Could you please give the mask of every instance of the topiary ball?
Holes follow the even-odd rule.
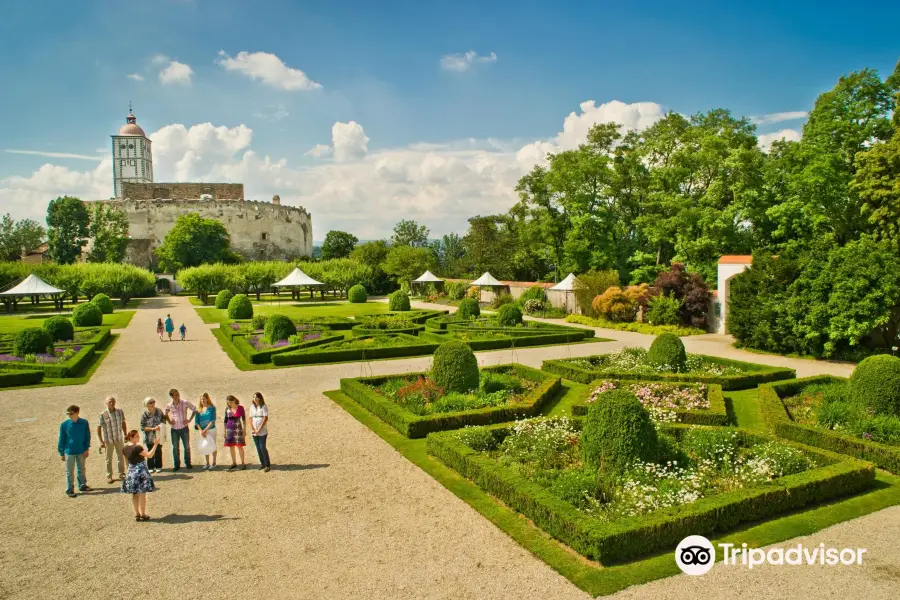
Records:
[[[647,362],[652,366],[671,372],[685,372],[687,369],[687,358],[684,344],[678,336],[672,333],[663,333],[655,338],[651,345],[647,355]]]
[[[514,304],[505,304],[499,307],[497,321],[498,325],[505,327],[513,327],[522,323],[523,319],[522,313],[519,307]]]
[[[859,406],[872,410],[877,414],[892,415],[900,416],[900,358],[888,355],[874,355],[866,358],[857,365],[849,380],[849,392],[850,400]]]
[[[80,327],[91,327],[101,325],[103,320],[103,314],[100,308],[95,304],[88,302],[75,307],[71,318],[74,325]]]
[[[13,351],[14,355],[21,357],[31,354],[40,354],[49,352],[53,345],[53,341],[48,333],[40,328],[27,328],[18,332],[14,338]]]
[[[389,309],[392,311],[407,311],[411,310],[411,306],[408,294],[407,294],[401,290],[397,290],[389,295]]]
[[[112,314],[114,310],[113,304],[111,300],[108,295],[100,293],[94,296],[90,302],[94,304],[101,310],[102,314]]]
[[[464,319],[472,319],[480,316],[480,306],[478,302],[471,298],[464,298],[459,304],[457,314]]]
[[[652,462],[657,459],[659,443],[656,429],[648,412],[634,395],[624,390],[612,390],[599,395],[588,411],[581,438],[582,459],[586,465],[606,473],[623,473],[639,462]]]
[[[291,336],[297,333],[296,327],[289,317],[280,314],[270,315],[266,321],[264,327],[264,337],[267,342],[272,343],[287,339]]]
[[[460,392],[464,393],[479,387],[479,373],[477,360],[471,349],[463,341],[453,340],[440,345],[434,354],[431,375],[432,380],[447,392]]]
[[[364,286],[358,284],[351,287],[348,292],[348,299],[350,303],[365,303],[367,300],[367,292]]]
[[[245,294],[237,294],[229,301],[228,308],[228,315],[230,319],[251,319],[253,316],[253,307],[250,298]]]
[[[254,329],[264,329],[268,318],[266,315],[259,314],[255,314],[252,318],[251,324]]]
[[[68,341],[74,339],[74,327],[72,323],[68,318],[61,316],[54,316],[45,320],[42,324],[42,329],[51,337],[52,341]]]
[[[215,309],[227,309],[231,300],[234,295],[230,290],[220,290],[216,296],[215,301]]]

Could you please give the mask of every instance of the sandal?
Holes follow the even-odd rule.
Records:
[[[142,515],[140,519],[142,521],[148,521],[152,518],[148,515]]]
[[[140,515],[136,515],[135,517],[135,521],[138,522],[142,521],[142,517]]]

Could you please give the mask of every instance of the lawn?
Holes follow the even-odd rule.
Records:
[[[30,328],[41,327],[43,321],[53,315],[47,314],[32,314],[28,315],[0,315],[0,333],[13,333],[23,329]],[[111,314],[103,315],[103,325],[116,329],[124,329],[130,322],[136,311],[134,310],[117,310]],[[136,307],[140,300],[134,300],[128,303],[130,307]],[[62,316],[71,318],[71,313],[63,313]]]
[[[380,302],[368,302],[360,304],[354,304],[347,302],[329,302],[305,305],[299,304],[293,301],[286,300],[281,304],[260,304],[254,303],[254,313],[266,315],[281,314],[286,316],[295,321],[301,321],[305,318],[323,316],[355,317],[364,315],[377,314],[388,312],[388,304]],[[228,320],[227,310],[208,307],[194,308],[206,324],[213,324],[222,323]]]

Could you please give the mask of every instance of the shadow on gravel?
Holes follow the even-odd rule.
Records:
[[[194,478],[186,474],[181,474],[171,473],[167,474],[153,474],[151,478],[155,481],[163,481],[186,480],[190,480]]]
[[[211,522],[227,520],[238,520],[238,517],[226,517],[220,514],[214,515],[209,515],[199,514],[189,515],[169,514],[164,517],[153,519],[149,522],[172,524],[179,524],[197,522]]]
[[[300,471],[324,468],[331,466],[328,464],[286,464],[284,465],[272,465],[271,469],[274,471]]]

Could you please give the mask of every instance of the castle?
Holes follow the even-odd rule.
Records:
[[[247,260],[287,260],[312,254],[312,226],[310,214],[302,207],[282,206],[277,195],[270,202],[245,200],[243,183],[154,183],[151,146],[152,142],[137,123],[134,115],[130,110],[125,124],[112,139],[114,198],[99,201],[123,211],[129,222],[129,239],[124,262],[144,267],[156,266],[154,249],[160,245],[180,215],[192,213],[219,221],[224,224],[230,235],[232,249]]]

